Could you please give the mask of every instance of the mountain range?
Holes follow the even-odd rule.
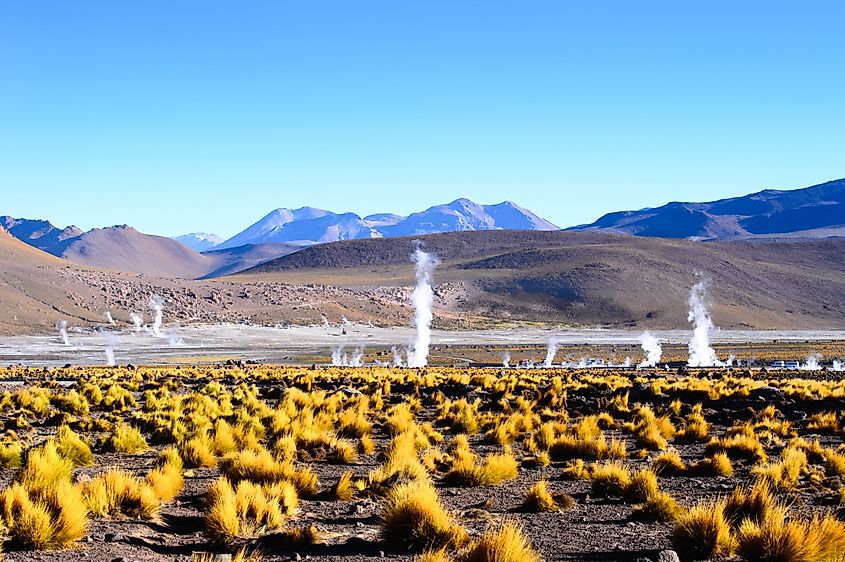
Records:
[[[458,199],[448,204],[438,205],[406,217],[389,213],[376,214],[362,217],[354,213],[339,213],[308,207],[291,210],[286,208],[276,209],[245,230],[215,247],[221,249],[260,243],[280,243],[297,244],[302,246],[343,240],[424,235],[437,233],[488,230],[558,230],[557,226],[541,218],[532,212],[508,201],[494,205],[481,205],[467,199]]]
[[[672,202],[657,208],[647,208],[636,211],[623,211],[606,214],[591,224],[574,227],[575,230],[602,230],[642,236],[670,238],[689,238],[709,240],[725,240],[767,238],[820,238],[845,235],[845,178],[801,189],[791,190],[764,190],[749,195],[702,203]]]
[[[845,261],[845,228],[842,217],[844,179],[794,191],[767,190],[741,197],[707,203],[671,203],[660,208],[610,214],[592,224],[565,231],[512,204],[480,206],[463,199],[404,217],[388,213],[362,217],[310,208],[275,211],[234,238],[201,253],[174,239],[142,233],[125,225],[83,231],[75,227],[59,228],[45,221],[0,217],[0,334],[30,330],[49,331],[57,320],[70,318],[81,325],[100,326],[107,310],[125,324],[131,311],[145,310],[150,293],[167,298],[169,320],[185,323],[244,322],[319,322],[323,316],[394,325],[408,322],[408,300],[415,276],[408,256],[417,242],[442,259],[435,273],[438,326],[497,326],[510,321],[637,328],[685,328],[688,290],[700,274],[709,279],[714,316],[721,327],[768,329],[825,329],[845,327]],[[184,241],[214,244],[211,235],[196,235]]]
[[[214,234],[196,233],[170,238],[142,233],[126,225],[99,228],[84,232],[75,226],[60,228],[45,220],[33,220],[1,216],[0,225],[21,241],[53,255],[81,265],[165,277],[188,278],[212,278],[237,273],[312,246],[350,240],[424,236],[437,233],[510,230],[519,231],[558,231],[558,227],[528,210],[508,201],[493,205],[481,205],[467,199],[458,199],[448,204],[439,205],[405,216],[389,213],[360,216],[354,213],[339,213],[311,207],[276,209],[231,238],[224,240]],[[762,239],[813,239],[845,236],[845,183],[845,179],[796,190],[766,190],[740,197],[700,203],[671,202],[660,207],[610,213],[591,224],[574,227],[569,230],[598,231],[647,237],[676,238],[710,241]]]
[[[529,211],[509,202],[493,205],[480,205],[466,199],[459,199],[447,205],[440,205],[405,217],[388,213],[373,215],[362,218],[353,213],[339,213],[308,207],[293,210],[276,209],[240,233],[225,241],[213,234],[195,233],[170,238],[142,233],[126,225],[95,229],[85,232],[74,226],[61,229],[47,221],[15,218],[8,216],[0,217],[0,225],[21,241],[51,254],[78,264],[165,277],[196,278],[218,277],[240,271],[311,245],[351,239],[388,237],[458,231],[518,229],[533,230],[557,230],[556,226]]]

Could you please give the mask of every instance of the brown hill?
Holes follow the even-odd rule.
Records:
[[[494,231],[431,235],[422,237],[349,241],[310,247],[243,272],[235,279],[286,282],[315,282],[349,287],[412,284],[414,270],[408,259],[416,240],[443,260],[434,278],[441,286],[441,305],[448,309],[500,319],[561,322],[573,324],[665,328],[685,328],[689,287],[700,277],[708,279],[716,324],[728,328],[845,328],[845,240],[709,243],[592,232],[528,232]]]
[[[108,327],[103,312],[110,312],[120,327],[131,326],[130,312],[142,313],[150,320],[149,299],[154,293],[165,299],[165,324],[204,324],[224,322],[290,323],[317,323],[325,316],[337,322],[344,316],[353,321],[393,324],[405,324],[409,315],[404,297],[383,291],[362,291],[320,286],[293,286],[274,284],[158,278],[81,266],[58,258],[22,242],[0,226],[0,335],[16,335],[34,333],[55,333],[56,322],[66,319],[71,327]]]
[[[92,230],[73,239],[59,255],[63,258],[82,265],[159,276],[190,278],[200,277],[217,268],[217,261],[201,254],[170,238],[145,234],[125,225]]]
[[[87,322],[102,321],[102,313],[83,308],[79,300],[72,298],[70,294],[82,294],[89,300],[95,297],[95,290],[82,281],[67,280],[62,271],[77,268],[71,264],[22,242],[0,226],[0,317],[2,321],[1,333],[16,333],[34,328],[41,331],[50,329],[61,319]]]

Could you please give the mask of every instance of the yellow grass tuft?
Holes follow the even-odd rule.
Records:
[[[706,560],[730,555],[733,549],[734,541],[729,524],[725,517],[724,508],[724,502],[718,501],[711,503],[701,503],[694,506],[679,517],[673,532],[672,538],[675,549],[679,554],[682,560]]]
[[[144,451],[148,449],[148,445],[139,429],[122,422],[115,425],[113,431],[104,441],[102,445],[103,450],[110,452],[132,454]]]
[[[446,547],[458,547],[465,543],[467,538],[466,531],[455,522],[440,502],[435,489],[431,483],[423,481],[414,481],[401,484],[390,490],[386,496],[381,518],[381,535],[384,540],[391,543],[398,543],[412,551],[421,552],[428,549]]]
[[[119,514],[145,519],[151,519],[157,516],[161,505],[161,501],[152,486],[123,470],[110,470],[95,477],[84,485],[84,498],[85,504],[92,515],[99,517],[112,517]]]
[[[520,526],[515,521],[505,521],[504,523],[485,532],[478,540],[471,544],[468,550],[461,558],[461,562],[540,562],[540,556],[529,543]]]

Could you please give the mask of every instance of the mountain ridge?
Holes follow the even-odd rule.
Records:
[[[766,189],[750,194],[707,202],[672,202],[656,207],[607,213],[592,223],[572,227],[566,230],[604,230],[640,236],[716,240],[745,239],[804,235],[809,238],[845,236],[845,179],[838,179],[804,188],[789,190]]]
[[[449,203],[430,207],[424,211],[413,213],[405,217],[391,213],[377,213],[362,217],[353,212],[339,213],[308,207],[294,209],[280,208],[273,211],[231,238],[218,245],[214,249],[224,249],[246,244],[267,243],[291,243],[305,246],[342,240],[378,238],[460,231],[513,229],[522,230],[558,230],[557,226],[526,209],[508,201],[493,205],[481,205],[463,197]]]

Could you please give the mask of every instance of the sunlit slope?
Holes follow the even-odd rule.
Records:
[[[523,232],[503,231],[443,234],[414,238],[350,241],[311,247],[244,272],[238,279],[336,284],[344,286],[411,285],[413,270],[408,257],[417,242],[443,259],[434,279],[441,287],[440,306],[493,318],[559,322],[586,325],[675,328],[686,328],[689,288],[700,277],[708,280],[708,290],[717,324],[722,327],[769,328],[845,328],[845,262],[845,240],[774,242],[711,243],[588,232]]]

